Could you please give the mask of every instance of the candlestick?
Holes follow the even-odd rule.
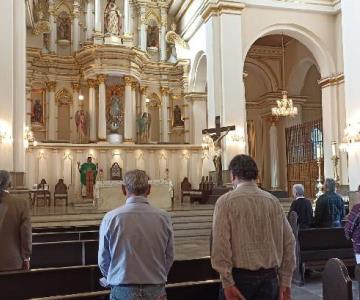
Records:
[[[336,155],[336,142],[334,141],[331,143],[332,147],[332,156],[335,157]]]
[[[320,160],[321,156],[321,149],[320,144],[317,144],[316,147],[316,156],[317,160]]]

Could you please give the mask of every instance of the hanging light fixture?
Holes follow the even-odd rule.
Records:
[[[282,117],[286,117],[288,116],[293,117],[297,115],[298,113],[297,107],[294,107],[292,99],[288,99],[288,94],[286,90],[285,89],[285,52],[284,41],[284,37],[282,34],[282,98],[276,101],[277,105],[276,107],[272,107],[271,111],[273,116]]]

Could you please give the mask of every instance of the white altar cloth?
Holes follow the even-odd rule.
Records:
[[[97,181],[94,187],[94,196],[95,204],[99,209],[103,209],[110,210],[120,206],[125,203],[125,196],[123,195],[122,188],[123,181]],[[165,209],[171,207],[172,203],[172,199],[174,195],[174,190],[173,185],[171,181],[161,180],[150,180],[149,182],[151,186],[151,191],[148,197],[150,204],[156,207]]]

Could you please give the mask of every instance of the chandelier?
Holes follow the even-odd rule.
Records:
[[[298,111],[297,107],[294,107],[292,99],[288,99],[288,94],[286,90],[285,89],[285,52],[284,41],[284,37],[282,34],[282,70],[281,74],[282,80],[282,98],[276,101],[277,105],[276,107],[272,107],[271,111],[273,116],[282,117],[289,117],[287,116],[293,117],[297,115]]]
[[[272,115],[279,117],[284,116],[282,117],[286,117],[288,116],[293,117],[297,115],[298,111],[297,107],[295,107],[294,108],[292,99],[288,99],[287,92],[288,91],[282,91],[282,98],[276,101],[277,105],[276,107],[272,107]]]

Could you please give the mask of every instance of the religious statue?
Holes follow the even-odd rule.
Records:
[[[41,104],[39,99],[36,99],[33,107],[33,111],[31,121],[35,123],[43,123],[43,108]]]
[[[105,33],[117,36],[119,36],[121,31],[122,26],[121,23],[121,14],[115,2],[115,0],[108,0],[107,3],[104,13],[104,25]]]
[[[153,47],[158,48],[159,40],[159,30],[157,25],[151,25],[153,26],[148,26],[148,32],[147,43],[147,47]]]
[[[58,35],[58,40],[66,40],[70,41],[71,37],[71,23],[70,18],[66,12],[62,12],[58,17],[58,25],[57,29]]]
[[[86,139],[87,135],[87,114],[84,110],[80,109],[75,114],[75,121],[80,143],[84,143]]]
[[[80,165],[80,162],[78,162],[78,169],[80,173],[81,190],[81,194],[83,198],[93,198],[93,191],[94,185],[96,181],[97,171],[97,166],[93,163],[92,162],[92,157],[89,156],[87,159],[87,162]]]
[[[212,141],[211,149],[213,152],[213,162],[215,167],[217,178],[217,186],[221,186],[223,185],[222,174],[222,158],[221,156],[222,152],[221,143],[223,139],[231,130],[235,130],[235,126],[220,127],[220,117],[216,115],[215,120],[215,128],[213,129],[204,129],[201,133],[209,135]],[[221,132],[225,132],[222,135]]]
[[[165,39],[166,41],[169,45],[171,49],[171,53],[169,58],[168,61],[169,62],[173,63],[177,62],[177,59],[176,46],[178,46],[185,49],[189,49],[189,46],[186,41],[183,40],[176,32],[176,25],[173,23],[171,26],[171,30],[166,33]]]
[[[179,106],[177,105],[175,105],[174,112],[174,116],[173,127],[183,127],[184,125],[184,121],[182,119],[181,114],[181,110]]]
[[[140,142],[141,142],[145,143],[149,141],[149,137],[151,121],[151,116],[149,113],[145,112],[144,112],[141,117],[140,116],[137,120],[137,123],[139,135]]]

